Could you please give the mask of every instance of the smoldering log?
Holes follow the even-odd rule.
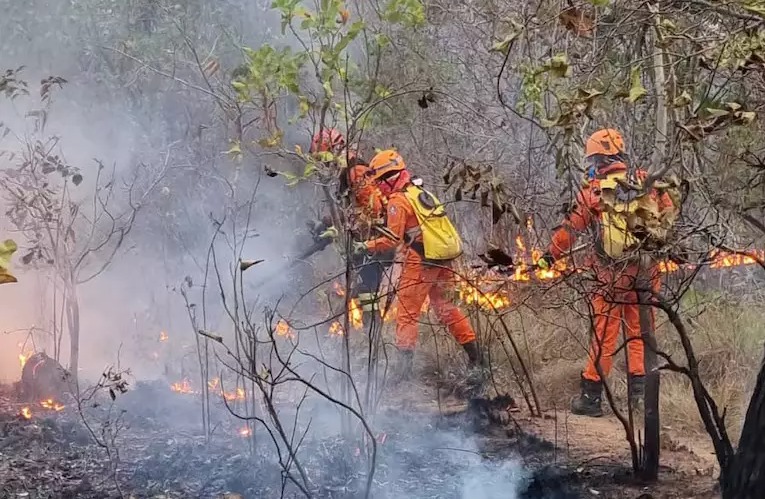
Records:
[[[48,356],[43,352],[38,352],[31,356],[24,365],[20,383],[20,396],[22,400],[30,402],[51,399],[61,401],[67,393],[71,393],[71,377],[69,372],[65,369],[54,359]]]

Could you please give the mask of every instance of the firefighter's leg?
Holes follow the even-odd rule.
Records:
[[[418,262],[406,261],[404,265],[396,290],[396,294],[398,298],[398,308],[396,338],[396,345],[399,349],[413,351],[417,342],[420,314],[422,306],[429,292],[432,283],[423,280],[423,265]]]
[[[357,295],[364,318],[364,323],[368,323],[376,313],[379,319],[379,292],[383,269],[381,263],[372,259],[366,259],[359,270],[360,282]]]
[[[454,281],[454,274],[452,269],[435,266],[425,266],[423,273],[424,279],[433,284],[429,292],[430,303],[440,322],[444,324],[460,345],[464,345],[476,342],[476,335],[467,317],[452,300]]]
[[[452,301],[454,294],[455,277],[454,273],[450,268],[436,267],[425,267],[426,279],[434,283],[429,292],[430,303],[440,322],[447,326],[448,330],[465,351],[468,356],[469,368],[466,379],[467,385],[473,389],[478,389],[482,384],[486,376],[483,363],[483,357],[476,339],[476,335],[469,320],[456,304]]]
[[[592,297],[591,303],[594,314],[594,327],[587,365],[582,375],[585,379],[597,382],[601,381],[597,366],[598,364],[604,376],[609,375],[613,362],[613,355],[617,347],[621,328],[622,308],[620,304],[612,302],[600,293],[596,293]]]
[[[571,413],[595,417],[602,416],[602,394],[603,382],[600,377],[597,366],[599,365],[604,376],[608,374],[612,365],[612,356],[616,348],[621,324],[620,310],[621,306],[610,302],[602,294],[596,293],[592,296],[591,303],[594,314],[594,328],[587,366],[582,374],[580,395],[571,402]]]

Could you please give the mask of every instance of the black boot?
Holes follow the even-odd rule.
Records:
[[[472,367],[478,366],[483,367],[483,362],[482,355],[479,347],[476,341],[472,341],[462,345],[468,356],[469,364]]]
[[[603,415],[601,404],[602,382],[598,381],[593,381],[583,378],[581,379],[581,392],[580,396],[573,400],[571,404],[571,413],[578,415],[583,415],[593,417],[599,417]]]
[[[628,375],[628,388],[630,400],[633,409],[642,410],[643,406],[645,391],[645,375]]]
[[[462,345],[468,356],[468,362],[469,366],[466,381],[469,386],[473,388],[481,387],[487,376],[484,358],[476,341],[472,341]]]
[[[394,383],[396,384],[410,380],[412,376],[414,352],[413,350],[399,350],[398,363],[394,379]]]

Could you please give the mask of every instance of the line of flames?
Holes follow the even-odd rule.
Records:
[[[222,389],[219,378],[215,378],[208,381],[208,389],[213,392],[219,395],[227,401],[232,402],[232,401],[245,400],[246,396],[244,388],[239,387],[234,391],[227,392]],[[196,390],[188,379],[184,379],[178,382],[175,382],[170,385],[170,389],[174,392],[184,394],[191,394],[198,395],[202,393],[200,390]]]

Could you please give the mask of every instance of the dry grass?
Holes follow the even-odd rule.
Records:
[[[747,301],[718,292],[695,292],[687,294],[682,309],[700,365],[702,378],[720,406],[727,411],[727,421],[732,438],[737,439],[761,360],[765,338],[765,311],[755,305],[759,298],[751,297]],[[504,319],[532,373],[537,393],[545,409],[567,408],[572,397],[578,393],[580,372],[585,363],[589,323],[583,313],[561,309],[533,310],[526,307],[506,313]],[[417,359],[418,372],[441,380],[441,386],[457,385],[464,372],[464,354],[442,328],[424,325],[421,330]],[[662,376],[661,412],[663,425],[679,431],[701,435],[704,431],[689,384],[682,375],[666,372]],[[518,397],[519,392],[507,355],[508,351],[518,367],[504,330],[495,324],[493,331],[486,314],[473,312],[472,321],[490,349],[495,382]],[[685,358],[676,333],[660,312],[658,336],[660,347],[681,364],[685,364]],[[626,379],[624,354],[620,352],[615,360],[609,383],[618,403],[626,406]]]

